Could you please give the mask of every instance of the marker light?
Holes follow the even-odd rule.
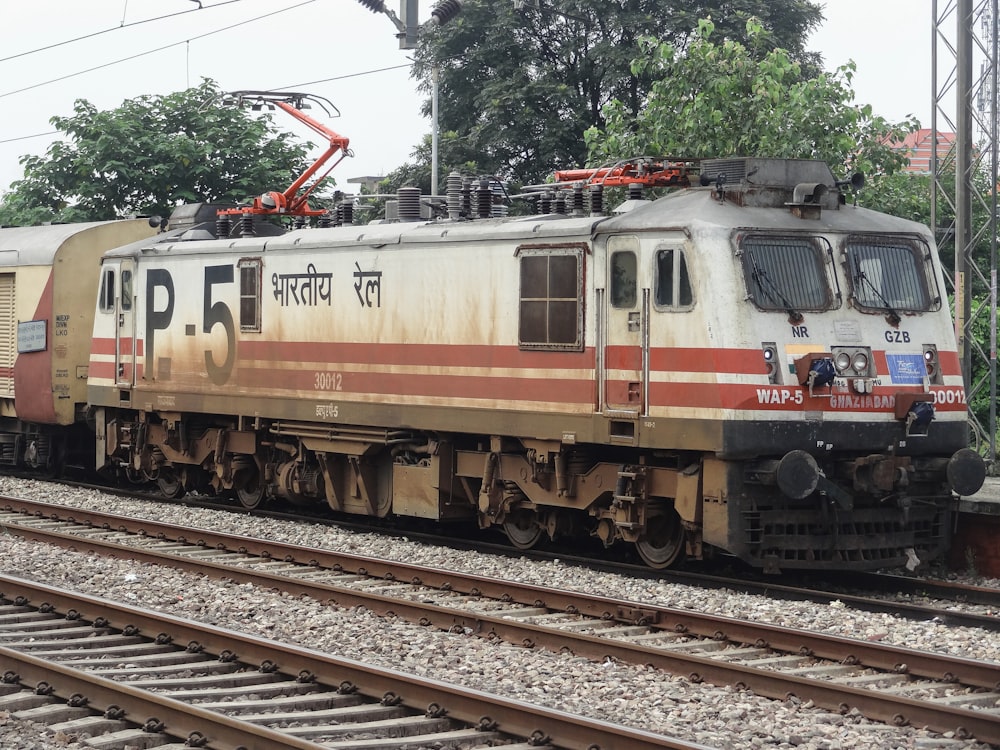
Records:
[[[770,384],[774,384],[778,382],[778,354],[776,345],[772,342],[762,342],[762,355]]]
[[[942,381],[941,376],[937,350],[935,345],[930,344],[925,344],[923,348],[923,354],[925,365],[925,371],[929,381],[934,384],[941,384]]]

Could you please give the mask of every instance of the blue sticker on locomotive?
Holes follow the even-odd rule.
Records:
[[[887,353],[886,357],[889,371],[893,383],[905,385],[914,384],[922,384],[925,377],[924,359],[922,354],[895,354]]]

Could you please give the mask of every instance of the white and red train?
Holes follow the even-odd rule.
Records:
[[[112,249],[75,277],[94,297],[47,292],[31,281],[39,304],[16,309],[32,348],[17,340],[13,399],[4,409],[8,463],[40,461],[26,446],[68,423],[31,403],[48,397],[40,372],[71,381],[74,423],[86,417],[96,439],[96,464],[157,481],[169,496],[207,488],[233,493],[250,509],[276,497],[362,515],[479,520],[526,549],[545,537],[594,534],[606,544],[633,543],[646,563],[660,567],[722,549],[761,569],[871,568],[932,559],[947,549],[956,496],[976,493],[986,475],[983,461],[966,447],[969,434],[964,386],[934,237],[921,225],[847,204],[827,165],[807,160],[732,159],[701,162],[699,182],[652,201],[631,197],[616,212],[582,211],[582,184],[570,200],[541,196],[557,212],[487,218],[492,199],[457,185],[449,189],[447,216],[426,220],[412,214],[412,195],[400,196],[405,220],[264,233],[245,224],[239,237],[190,207],[174,216],[168,231]],[[93,322],[93,338],[82,360],[61,362],[59,324],[65,318]],[[686,184],[689,172],[653,164],[675,184]],[[593,184],[615,184],[619,171],[582,175]],[[649,163],[627,165],[649,185]],[[38,379],[23,387],[18,372]],[[9,245],[1,230],[0,260]]]

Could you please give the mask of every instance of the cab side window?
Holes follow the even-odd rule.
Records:
[[[115,273],[114,269],[106,267],[103,271],[101,281],[101,285],[99,299],[99,310],[102,312],[115,312]]]
[[[637,237],[629,235],[616,235],[608,238],[609,267],[608,272],[608,293],[611,306],[618,309],[634,309],[638,301],[638,261],[639,243]]]
[[[655,259],[656,265],[656,278],[655,305],[659,308],[666,308],[687,309],[693,305],[693,297],[691,284],[684,252],[682,248],[662,248],[657,250]]]
[[[132,309],[133,295],[133,272],[129,269],[123,269],[121,273],[121,307],[123,311],[128,311]]]

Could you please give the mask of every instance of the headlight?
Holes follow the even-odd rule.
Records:
[[[851,364],[851,356],[846,352],[841,352],[836,355],[835,362],[837,370],[841,373],[847,370]]]
[[[860,374],[868,371],[869,363],[868,356],[862,352],[858,352],[853,356],[852,366],[855,371]]]

